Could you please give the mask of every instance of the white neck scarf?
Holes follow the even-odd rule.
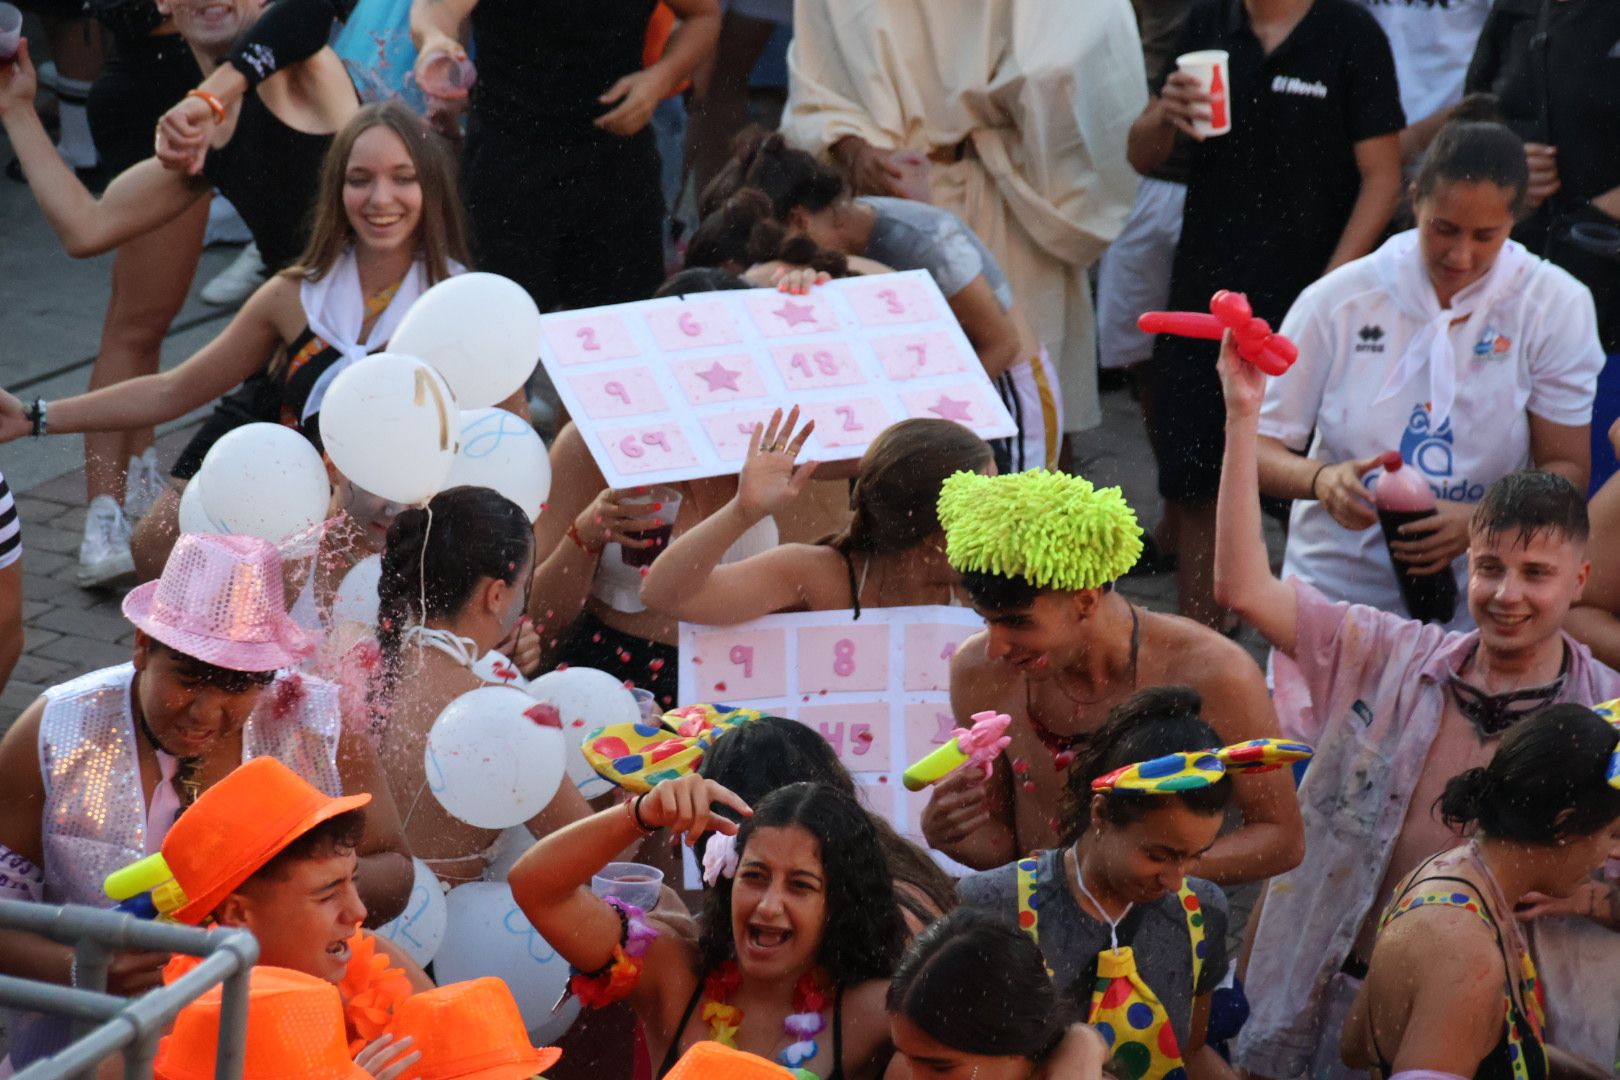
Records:
[[[1447,421],[1456,396],[1457,362],[1449,331],[1453,322],[1467,320],[1466,341],[1477,340],[1496,302],[1519,294],[1527,277],[1538,269],[1542,262],[1516,241],[1506,241],[1486,276],[1458,292],[1449,308],[1441,307],[1418,249],[1418,231],[1412,229],[1390,238],[1371,256],[1377,276],[1397,309],[1425,325],[1411,338],[1405,351],[1376,396],[1374,405],[1390,399],[1427,366],[1429,386],[1430,430],[1438,431]]]
[[[428,286],[426,269],[420,258],[412,264],[388,306],[378,317],[364,340],[360,340],[365,320],[366,298],[363,294],[354,250],[351,245],[324,277],[314,281],[304,281],[300,287],[300,299],[311,331],[341,353],[341,357],[323,372],[312,388],[303,408],[301,420],[306,420],[320,409],[326,390],[337,375],[358,360],[383,347],[397,329],[406,312]],[[449,271],[455,276],[465,269],[452,260]]]

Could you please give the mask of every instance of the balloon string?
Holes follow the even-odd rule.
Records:
[[[427,524],[424,530],[422,542],[419,554],[419,606],[417,614],[417,625],[425,625],[426,617],[426,596],[425,573],[426,556],[433,523],[433,513],[431,507],[431,499],[423,501],[422,507],[427,516]]]

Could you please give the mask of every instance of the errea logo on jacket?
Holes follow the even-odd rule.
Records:
[[[1328,88],[1322,82],[1302,80],[1292,76],[1278,75],[1271,82],[1271,92],[1324,99],[1328,96]]]

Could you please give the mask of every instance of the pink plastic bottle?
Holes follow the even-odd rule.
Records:
[[[1383,455],[1382,464],[1385,471],[1374,488],[1375,501],[1386,544],[1403,538],[1399,531],[1405,525],[1433,516],[1436,512],[1436,499],[1427,482],[1412,469],[1406,468],[1399,452],[1391,451]],[[1458,597],[1455,578],[1449,566],[1435,573],[1418,575],[1412,573],[1391,553],[1404,602],[1411,616],[1425,622],[1449,622],[1455,613]]]

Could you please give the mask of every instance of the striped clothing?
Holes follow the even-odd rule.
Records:
[[[10,566],[21,558],[22,552],[20,521],[15,502],[2,474],[0,474],[0,570]]]

